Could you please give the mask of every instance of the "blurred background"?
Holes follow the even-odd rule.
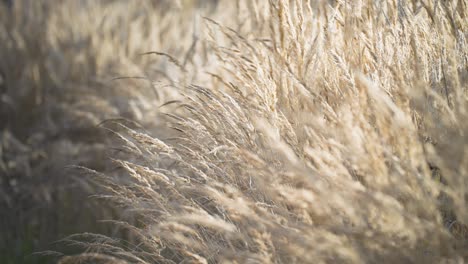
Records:
[[[96,232],[118,236],[119,231],[98,220],[114,218],[115,210],[88,196],[94,193],[94,187],[70,165],[84,166],[99,171],[114,170],[108,159],[109,152],[115,152],[107,134],[98,126],[103,121],[116,118],[136,121],[156,135],[165,133],[157,116],[157,108],[165,101],[172,99],[176,96],[173,91],[156,89],[151,79],[169,84],[182,79],[195,82],[197,62],[191,56],[193,49],[197,47],[197,18],[201,13],[208,14],[215,10],[217,1],[181,1],[163,0],[149,1],[70,0],[66,1],[40,0],[1,0],[0,5],[0,263],[52,263],[57,257],[53,255],[35,253],[52,250],[71,254],[75,251],[74,247],[58,241],[72,234],[86,232]],[[192,67],[191,74],[183,76],[164,58],[140,55],[149,51],[162,51],[181,60],[186,67]]]

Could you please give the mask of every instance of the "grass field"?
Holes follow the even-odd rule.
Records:
[[[245,0],[194,1],[19,0],[0,5],[0,263],[413,263],[463,263],[468,260],[468,86],[468,3],[464,0],[365,1]]]

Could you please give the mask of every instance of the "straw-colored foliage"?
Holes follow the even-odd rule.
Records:
[[[131,234],[127,240],[98,235],[71,236],[69,240],[84,246],[87,254],[62,258],[61,263],[453,263],[468,261],[468,71],[468,4],[465,0],[443,1],[380,1],[222,0],[201,6],[194,1],[159,3],[155,10],[124,2],[92,9],[91,14],[70,14],[74,21],[87,20],[78,26],[68,23],[69,5],[58,5],[50,15],[46,37],[48,45],[40,55],[50,79],[34,79],[35,64],[25,65],[38,90],[50,86],[62,89],[70,85],[68,92],[57,92],[57,104],[68,103],[62,96],[82,92],[74,80],[94,80],[92,76],[143,76],[145,80],[119,79],[103,86],[94,97],[110,106],[120,100],[134,112],[127,117],[141,124],[112,119],[99,125],[104,134],[113,136],[112,170],[77,166],[84,178],[101,187],[96,194],[117,208],[120,216],[112,222]],[[94,92],[73,96],[74,103],[92,109],[102,104],[84,98],[98,91],[94,82],[89,81],[86,89]],[[64,45],[83,45],[80,54],[63,55]],[[75,29],[78,36],[91,36],[82,43],[74,39]],[[86,121],[86,116],[77,116],[72,122]],[[110,116],[106,115],[97,117],[95,124]]]

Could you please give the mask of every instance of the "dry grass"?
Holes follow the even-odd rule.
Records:
[[[117,121],[106,122],[101,126],[122,143],[114,143],[121,153],[113,155],[114,172],[81,167],[85,176],[102,187],[102,198],[111,200],[124,217],[113,222],[134,235],[126,240],[97,235],[71,236],[68,241],[87,247],[87,254],[62,258],[61,263],[171,263],[175,262],[206,263],[462,263],[467,259],[468,225],[468,188],[467,105],[468,101],[467,6],[466,1],[339,1],[226,1],[204,15],[210,18],[188,19],[184,9],[173,10],[168,22],[168,32],[180,32],[184,38],[163,48],[148,48],[149,56],[156,55],[172,66],[159,67],[159,76],[148,76],[152,81],[165,80],[154,85],[157,91],[164,91],[138,119],[148,131]],[[183,26],[196,29],[192,39],[182,32]],[[135,68],[142,69],[155,67],[142,59]],[[146,86],[134,82],[126,89],[131,91]],[[173,21],[188,21],[179,28]],[[99,72],[95,69],[78,75]],[[101,53],[110,52],[103,46]]]
[[[96,191],[71,170],[64,170],[67,165],[82,165],[98,170],[108,170],[108,137],[97,125],[104,120],[115,118],[131,119],[160,134],[161,122],[156,117],[159,104],[174,97],[175,92],[170,89],[156,89],[152,80],[166,86],[178,75],[165,57],[139,55],[147,51],[158,50],[183,58],[191,45],[194,35],[192,26],[195,14],[190,7],[178,7],[171,1],[158,1],[139,3],[129,3],[125,1],[83,1],[15,0],[13,6],[9,8],[0,1],[0,210],[5,213],[0,215],[0,263],[22,263],[26,261],[23,257],[33,252],[51,247],[49,243],[73,233],[86,231],[103,232],[108,228],[96,227],[96,219],[111,218],[112,210],[99,208],[86,196]],[[174,10],[184,15],[173,18],[167,9]],[[174,23],[180,25],[180,29],[170,29]]]

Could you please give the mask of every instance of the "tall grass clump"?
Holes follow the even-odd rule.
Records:
[[[158,107],[160,121],[174,131],[161,137],[121,122],[108,122],[103,126],[121,141],[119,149],[125,156],[113,158],[116,170],[111,174],[82,168],[91,179],[102,187],[102,198],[111,200],[126,217],[112,221],[133,234],[131,241],[96,235],[73,236],[69,239],[88,248],[85,254],[61,259],[62,263],[178,263],[420,263],[463,262],[468,259],[468,209],[467,85],[467,1],[299,1],[240,1],[220,1],[214,15],[203,18],[202,49],[194,50],[193,61],[203,61],[195,79],[186,78],[190,73],[177,58],[172,61],[180,73],[174,83],[178,97]],[[221,14],[238,8],[241,18]]]

